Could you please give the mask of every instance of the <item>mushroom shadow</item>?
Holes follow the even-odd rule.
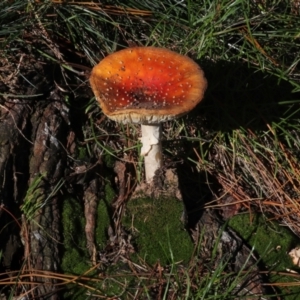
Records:
[[[207,174],[204,172],[199,172],[188,162],[186,161],[176,167],[179,182],[179,186],[184,204],[185,210],[185,217],[186,225],[187,229],[194,229],[201,218],[204,211],[205,204],[213,200],[214,196],[212,189],[218,189],[218,185],[211,175]]]
[[[207,122],[208,129],[216,131],[229,132],[235,129],[242,128],[250,129],[251,131],[268,130],[267,125],[282,118],[287,118],[292,112],[294,115],[291,121],[300,119],[300,93],[293,93],[294,88],[290,82],[285,81],[274,75],[248,67],[245,63],[235,62],[237,63],[222,61],[216,63],[208,62],[202,62],[201,66],[204,70],[208,83],[208,88],[205,95],[205,99],[191,112],[188,118],[188,122],[194,122],[204,118]]]
[[[243,128],[252,132],[269,131],[268,125],[288,117],[292,125],[300,120],[300,93],[293,93],[294,88],[291,83],[282,80],[265,72],[256,70],[240,62],[235,63],[222,61],[216,63],[208,62],[201,62],[200,64],[204,71],[208,82],[208,88],[203,101],[185,117],[185,128],[192,128],[196,131],[201,132],[201,138],[208,139],[212,138],[216,132],[230,133],[234,130]],[[200,159],[195,154],[195,149],[199,149],[199,140],[194,142],[189,139],[182,138],[179,140],[165,141],[168,149],[176,149],[176,159],[181,160],[182,164],[177,164],[177,170],[180,188],[187,211],[189,228],[193,228],[201,217],[204,205],[214,199],[214,195],[218,195],[221,189],[220,185],[214,177],[202,171],[200,172],[195,168]]]

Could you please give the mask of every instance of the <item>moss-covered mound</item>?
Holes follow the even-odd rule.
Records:
[[[290,269],[299,272],[299,268],[293,265],[288,253],[291,249],[300,244],[300,240],[288,228],[281,226],[277,221],[271,221],[265,216],[261,214],[250,215],[248,214],[242,214],[233,217],[229,222],[229,226],[235,230],[243,239],[247,241],[249,245],[253,247],[255,251],[261,259],[261,263],[266,270],[270,271],[270,274],[268,278],[271,282],[282,282],[282,286],[278,289],[285,295],[285,299],[289,300],[300,299],[300,290],[299,286],[287,286],[298,281],[299,280],[290,276],[283,276]]]
[[[188,262],[191,257],[193,250],[193,244],[189,235],[180,219],[184,209],[182,202],[176,199],[168,198],[153,199],[146,197],[131,200],[128,202],[126,214],[124,218],[123,223],[128,230],[132,233],[136,246],[137,254],[149,264],[153,264],[159,261],[163,265],[181,261]]]

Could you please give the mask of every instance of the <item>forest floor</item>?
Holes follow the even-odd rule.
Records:
[[[286,9],[279,3],[268,4],[263,1],[254,1],[246,7],[243,1],[224,1],[216,6],[214,1],[190,1],[188,6],[182,3],[142,4],[136,2],[101,5],[93,2],[27,1],[3,1],[0,7],[0,106],[0,299],[261,299],[299,299],[299,271],[298,250],[300,233],[299,178],[300,123],[299,42],[299,8],[293,0]],[[188,116],[162,124],[163,166],[159,171],[151,188],[144,182],[143,159],[140,155],[140,126],[132,124],[123,125],[110,120],[103,114],[89,85],[89,78],[92,67],[108,54],[125,47],[146,45],[164,47],[186,54],[199,64],[205,73],[208,83],[205,99]]]

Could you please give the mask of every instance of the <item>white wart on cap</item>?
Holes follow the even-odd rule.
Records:
[[[163,48],[147,47],[138,47],[134,48],[128,48],[114,53],[106,57],[98,64],[93,69],[91,74],[90,81],[93,91],[103,111],[109,118],[118,122],[126,123],[155,124],[169,120],[184,115],[194,108],[203,98],[207,83],[202,70],[194,61],[187,57]]]

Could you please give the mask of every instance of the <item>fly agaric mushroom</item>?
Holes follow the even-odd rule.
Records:
[[[202,100],[207,84],[203,71],[194,61],[187,57],[166,49],[151,47],[136,47],[122,50],[109,55],[93,68],[90,79],[91,86],[104,114],[114,121],[125,123],[141,123],[142,141],[141,155],[145,156],[145,173],[147,182],[151,182],[156,172],[162,165],[161,132],[160,123],[184,115],[191,110]]]

